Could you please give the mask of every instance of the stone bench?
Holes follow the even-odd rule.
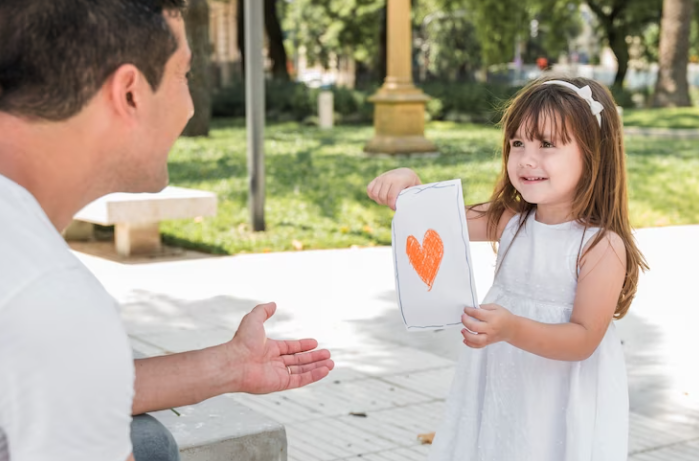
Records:
[[[159,223],[165,220],[194,218],[208,216],[215,216],[217,211],[217,196],[213,193],[204,191],[174,187],[167,187],[162,191],[154,194],[148,193],[137,194],[129,193],[116,193],[107,195],[91,203],[77,213],[72,224],[63,232],[66,240],[86,240],[91,238],[94,224],[106,226],[115,225],[115,244],[118,255],[126,257],[136,254],[155,254],[161,251],[161,243]]]
[[[284,426],[242,405],[229,396],[223,395],[205,401],[200,404],[176,408],[181,417],[169,410],[150,413],[170,430],[178,444],[182,461],[287,461],[287,440]]]

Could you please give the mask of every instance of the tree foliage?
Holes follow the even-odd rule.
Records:
[[[618,63],[618,68],[614,82],[614,86],[621,88],[628,69],[629,55],[629,45],[626,37],[635,36],[642,36],[646,28],[651,24],[660,23],[662,4],[662,0],[584,0],[598,19],[601,30],[607,43],[616,56]]]
[[[307,59],[312,63],[320,63],[327,67],[332,56],[352,56],[355,60],[365,63],[377,62],[380,44],[380,27],[383,20],[382,13],[386,0],[295,0],[288,4],[287,14],[284,20],[284,29],[289,32],[289,39],[295,48],[304,48]]]
[[[518,39],[525,43],[529,42],[549,56],[555,56],[562,51],[567,50],[567,39],[574,37],[580,31],[580,22],[577,0],[435,0],[438,5],[446,11],[461,10],[466,12],[466,17],[475,29],[475,36],[481,48],[483,63],[489,65],[513,61],[516,43]],[[539,23],[534,35],[531,30],[532,19]]]

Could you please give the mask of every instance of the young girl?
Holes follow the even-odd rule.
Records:
[[[592,80],[578,78],[567,80],[538,80],[528,85],[510,104],[504,116],[503,170],[489,203],[467,207],[468,229],[471,241],[499,241],[495,280],[480,309],[466,308],[463,318],[463,349],[447,404],[446,419],[437,434],[429,457],[434,461],[626,461],[628,434],[628,393],[623,351],[612,320],[624,317],[636,292],[639,270],[648,268],[633,239],[628,217],[625,165],[621,123],[610,91]],[[396,169],[377,177],[368,187],[368,195],[373,199],[394,209],[399,191],[421,183],[417,175],[409,169]]]

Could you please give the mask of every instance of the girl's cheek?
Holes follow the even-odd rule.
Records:
[[[510,182],[514,184],[516,177],[516,162],[511,155],[508,160],[507,167],[507,172]]]
[[[508,177],[510,182],[516,190],[520,191],[517,188],[517,178],[516,174],[512,173],[508,170]]]

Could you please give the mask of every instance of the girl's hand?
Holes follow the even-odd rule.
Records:
[[[465,314],[462,317],[462,322],[466,328],[461,331],[464,338],[464,344],[473,348],[482,348],[490,344],[502,341],[508,342],[512,337],[515,324],[516,316],[502,306],[495,304],[483,304],[479,309],[468,307],[464,309]],[[478,333],[477,335],[470,332],[468,330]]]
[[[404,189],[421,184],[420,179],[415,172],[407,168],[401,168],[389,171],[375,178],[367,187],[367,192],[370,198],[381,205],[386,205],[395,211],[395,206],[398,195]]]

